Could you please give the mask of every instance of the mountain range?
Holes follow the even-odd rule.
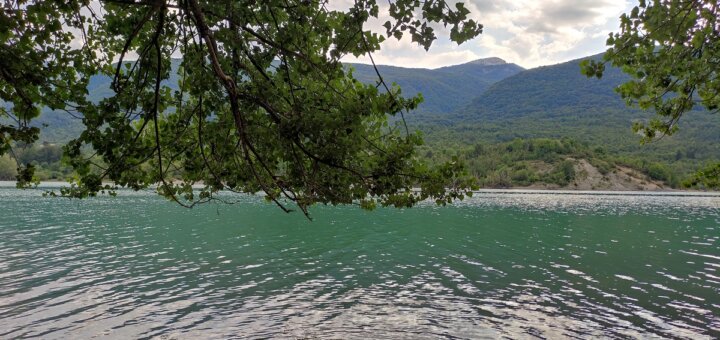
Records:
[[[698,108],[686,114],[680,121],[679,132],[671,136],[665,136],[656,141],[641,146],[641,137],[631,130],[634,121],[646,121],[654,117],[654,113],[628,107],[624,101],[613,89],[630,78],[617,68],[609,67],[601,79],[588,78],[580,73],[579,64],[581,59],[567,62],[523,71],[494,83],[461,109],[444,117],[451,125],[454,132],[460,140],[490,140],[505,141],[517,138],[557,138],[568,137],[621,154],[650,155],[654,158],[669,162],[686,159],[696,162],[720,158],[720,117]],[[602,55],[595,55],[587,58],[599,59]]]
[[[486,58],[462,64],[434,69],[408,68],[378,65],[377,72],[373,66],[361,64],[347,64],[357,79],[367,83],[376,83],[378,71],[387,83],[398,83],[406,97],[422,93],[424,101],[416,111],[406,116],[410,125],[423,131],[428,142],[441,145],[468,144],[479,142],[505,142],[516,138],[567,137],[616,153],[645,156],[668,163],[684,160],[697,165],[706,161],[720,158],[720,117],[698,110],[689,113],[681,121],[680,132],[647,145],[640,145],[640,138],[630,130],[634,120],[648,120],[654,114],[627,107],[613,89],[629,78],[617,68],[608,67],[602,79],[588,79],[580,73],[578,60],[526,70],[521,67],[498,58]],[[81,122],[64,113],[46,112],[36,122],[45,126],[41,139],[54,142],[65,142],[81,131]],[[110,78],[102,76],[94,76],[89,87],[90,98],[100,98],[111,94],[109,88]],[[601,58],[600,54],[588,58]]]
[[[358,80],[368,83],[373,83],[378,80],[377,71],[388,84],[396,83],[401,87],[403,95],[412,96],[421,93],[425,101],[418,108],[417,113],[444,114],[455,112],[467,106],[471,101],[490,87],[494,83],[524,71],[524,68],[512,63],[507,63],[499,58],[485,58],[462,64],[434,69],[406,68],[391,66],[379,65],[376,72],[373,66],[362,64],[347,64],[354,69],[354,75]]]

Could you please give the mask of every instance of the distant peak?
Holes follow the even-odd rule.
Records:
[[[484,58],[475,60],[468,63],[469,64],[483,65],[487,66],[498,65],[503,65],[508,63],[504,60],[500,58],[495,57],[491,57],[489,58]]]

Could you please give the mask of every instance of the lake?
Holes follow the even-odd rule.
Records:
[[[311,208],[312,222],[299,213],[286,214],[255,196],[227,196],[233,205],[211,204],[185,210],[149,192],[121,192],[119,198],[101,197],[81,201],[41,197],[42,190],[18,190],[4,186],[0,190],[0,338],[226,338],[231,337],[254,338],[573,338],[618,337],[703,339],[720,337],[720,197],[711,195],[671,196],[639,193],[613,194],[484,191],[459,204],[441,208],[427,203],[408,210],[380,209],[370,212],[348,206]]]

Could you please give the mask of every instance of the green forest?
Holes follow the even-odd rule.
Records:
[[[480,187],[487,188],[501,188],[537,186],[548,188],[573,188],[573,182],[582,179],[588,175],[576,170],[581,159],[588,162],[603,176],[617,172],[619,168],[624,167],[635,170],[641,177],[660,182],[669,187],[677,188],[682,186],[689,173],[680,172],[666,162],[649,160],[646,158],[625,156],[609,153],[603,147],[595,146],[568,138],[556,139],[538,138],[536,139],[517,139],[507,142],[479,142],[472,144],[436,143],[419,147],[419,156],[432,163],[439,164],[455,158],[463,163],[471,175],[477,179]],[[21,163],[32,165],[36,171],[36,179],[42,181],[64,181],[72,179],[74,175],[71,167],[64,163],[62,157],[62,147],[56,144],[42,143],[42,144],[18,146],[14,147],[14,154]],[[15,161],[8,154],[0,158],[0,180],[14,180],[17,173]],[[603,189],[597,186],[589,189]]]
[[[381,66],[377,69],[386,78],[402,87],[404,96],[422,95],[425,101],[414,111],[404,115],[410,130],[420,130],[426,143],[418,149],[418,157],[437,165],[458,158],[481,187],[492,188],[522,187],[565,188],[573,189],[583,179],[582,160],[589,162],[608,182],[622,168],[633,169],[640,181],[656,181],[665,187],[682,188],[697,170],[720,159],[720,136],[714,133],[720,127],[719,116],[698,110],[689,113],[692,117],[683,121],[677,134],[646,143],[630,129],[634,121],[646,120],[653,114],[627,107],[612,89],[628,78],[617,69],[608,69],[603,79],[588,79],[579,73],[579,60],[527,70],[494,58],[434,70]],[[82,120],[65,113],[46,109],[36,123],[42,130],[41,141],[33,145],[17,144],[13,151],[21,164],[30,164],[36,169],[36,180],[67,180],[75,175],[62,158],[62,146],[82,131]],[[90,100],[98,101],[109,94],[110,79],[102,76],[92,77],[88,90]],[[8,153],[0,159],[0,180],[15,180],[17,166]],[[370,84],[378,78],[373,67],[367,65],[349,64],[355,77]],[[602,189],[602,183],[594,183],[589,189]],[[590,56],[594,61],[601,56]]]

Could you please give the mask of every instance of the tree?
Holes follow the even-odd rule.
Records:
[[[378,204],[405,207],[430,197],[442,204],[464,196],[471,184],[461,165],[454,161],[432,168],[419,161],[414,148],[422,143],[419,133],[410,133],[401,116],[421,103],[421,97],[403,98],[400,89],[386,84],[379,73],[377,85],[362,85],[339,60],[347,55],[372,55],[386,37],[402,38],[406,34],[427,50],[435,39],[433,23],[449,28],[451,39],[459,44],[480,34],[483,27],[467,17],[469,11],[459,2],[452,7],[444,0],[390,0],[384,34],[373,33],[365,27],[371,17],[379,17],[381,6],[374,0],[357,0],[346,10],[329,10],[327,1],[288,0],[238,1],[167,0],[45,1],[18,0],[6,2],[0,15],[0,98],[8,104],[0,112],[14,123],[0,125],[0,155],[11,148],[13,141],[31,142],[37,139],[37,129],[28,125],[43,105],[81,117],[86,129],[65,147],[65,157],[79,175],[75,183],[59,193],[64,196],[83,197],[120,186],[141,189],[159,182],[158,193],[186,206],[217,199],[217,191],[261,192],[286,211],[285,199],[294,202],[304,212],[313,203],[339,204],[356,202],[368,209]],[[93,103],[85,97],[89,78],[96,73],[111,75],[113,95]],[[31,168],[23,168],[18,177],[21,184],[31,180]],[[387,115],[401,115],[397,123],[388,123]],[[168,81],[178,81],[177,91],[170,90]],[[179,63],[177,74],[172,74],[172,63]],[[204,184],[198,194],[191,185]],[[73,36],[81,37],[79,46]]]
[[[17,175],[16,166],[15,162],[6,155],[0,157],[0,180],[9,180],[13,179]]]
[[[643,109],[653,109],[658,116],[646,124],[636,123],[633,127],[635,131],[643,133],[645,141],[653,140],[659,136],[670,135],[677,131],[680,119],[698,105],[714,113],[720,108],[720,24],[719,20],[720,6],[716,0],[640,0],[630,13],[621,15],[620,32],[611,33],[607,41],[608,49],[602,61],[584,61],[582,67],[583,74],[601,77],[607,63],[620,68],[633,78],[616,89],[629,105],[636,105]],[[718,180],[710,178],[718,171],[703,171],[694,180],[695,184],[704,182],[701,178],[708,178],[707,183],[717,188]]]
[[[9,152],[14,142],[29,144],[36,140],[40,129],[30,126],[31,120],[40,114],[40,108],[44,106],[53,109],[75,109],[84,103],[86,79],[82,76],[93,74],[97,69],[91,54],[95,46],[88,44],[82,49],[70,47],[74,37],[73,31],[82,28],[84,22],[80,15],[80,2],[65,3],[58,1],[39,1],[35,3],[24,1],[4,1],[0,9],[0,101],[4,104],[0,106],[0,156]],[[20,185],[26,183],[32,178],[32,167],[21,165],[18,180]]]

